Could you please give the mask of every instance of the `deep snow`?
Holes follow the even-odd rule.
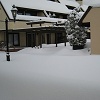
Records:
[[[9,62],[6,61],[6,56],[5,52],[0,52],[0,100],[100,100],[100,56],[98,55],[90,55],[90,51],[89,53],[88,51],[90,44],[88,41],[85,49],[79,50],[72,50],[68,43],[66,47],[65,48],[64,44],[58,44],[58,47],[55,47],[55,44],[49,45],[43,44],[43,48],[39,49],[35,48],[26,48],[18,52],[16,52],[10,53],[11,57],[11,61]]]

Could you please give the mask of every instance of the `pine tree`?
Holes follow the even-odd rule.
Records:
[[[83,47],[86,43],[86,34],[87,28],[86,27],[78,26],[78,23],[81,17],[80,12],[80,7],[76,8],[74,8],[72,12],[68,15],[67,20],[65,23],[65,29],[67,34],[67,38],[71,46],[76,45],[83,45]]]

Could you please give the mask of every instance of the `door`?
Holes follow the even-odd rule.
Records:
[[[27,33],[27,46],[30,47],[35,47],[36,46],[35,43],[35,38],[36,40],[35,35],[36,34]]]
[[[47,34],[47,44],[50,44],[51,42],[51,34]]]

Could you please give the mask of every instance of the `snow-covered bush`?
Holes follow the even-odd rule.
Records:
[[[72,12],[68,15],[67,20],[65,23],[65,29],[67,34],[67,38],[71,46],[76,45],[85,45],[86,41],[86,34],[87,28],[82,26],[78,26],[78,22],[82,15],[80,11],[80,7],[76,8],[74,8]]]

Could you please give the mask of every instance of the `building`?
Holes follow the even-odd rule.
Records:
[[[41,1],[45,4],[41,5],[41,2],[36,0],[32,1],[31,2],[31,3],[27,0],[25,2],[17,0],[10,0],[8,3],[6,0],[2,0],[0,4],[1,4],[0,9],[1,7],[0,14],[0,20],[5,20],[6,18],[6,16],[9,20],[9,30],[11,29],[15,30],[14,29],[17,31],[10,31],[9,34],[9,40],[10,44],[14,45],[15,46],[31,46],[31,43],[32,41],[34,46],[37,45],[41,44],[40,43],[39,39],[40,37],[38,33],[33,33],[33,41],[31,39],[31,33],[30,31],[32,30],[27,29],[32,26],[30,26],[25,23],[36,20],[40,20],[40,19],[44,21],[50,22],[50,23],[48,24],[52,24],[51,21],[52,22],[63,21],[63,18],[66,17],[69,12],[69,10],[64,6],[59,3],[48,1]],[[43,41],[43,43],[55,43],[55,35],[54,33],[50,34],[46,33],[42,35]],[[17,19],[16,18],[16,23],[13,22],[12,20],[13,20],[11,12],[12,6],[13,4],[16,5],[16,6],[18,10]],[[2,30],[0,33],[0,41],[5,41],[5,34]],[[5,23],[0,23],[0,29],[3,30],[5,29]],[[26,28],[27,30],[27,32],[26,32],[22,30],[18,30],[20,31],[17,30],[22,28]],[[39,24],[35,24],[31,27],[38,27],[41,25]],[[55,17],[57,18],[52,18],[53,16],[53,14],[57,15]],[[22,4],[19,2],[23,2]],[[47,23],[46,24],[47,26]]]
[[[81,19],[79,23],[80,23],[81,26],[82,24],[85,25],[87,25],[83,23],[86,23],[90,24],[90,29],[91,43],[91,54],[100,54],[100,44],[99,46],[100,40],[100,27],[99,29],[100,23],[100,1],[98,0],[91,2],[87,0],[84,0],[84,4],[90,5],[89,6],[88,8]]]
[[[6,17],[9,21],[8,27],[9,33],[9,43],[14,46],[37,46],[43,43],[47,43],[47,44],[51,43],[55,43],[64,42],[65,38],[65,34],[64,29],[63,27],[58,28],[53,26],[55,22],[56,23],[61,23],[65,21],[67,17],[68,14],[70,13],[71,9],[69,9],[63,4],[59,2],[61,1],[55,0],[29,0],[31,1],[27,0],[23,1],[24,0],[8,0],[10,1],[4,0],[0,0],[0,19],[1,21],[5,21]],[[0,22],[0,41],[6,41],[5,30],[5,24],[4,22]],[[13,19],[11,12],[12,6],[15,5],[18,10],[17,15],[16,21],[14,24]],[[72,7],[70,4],[68,5]],[[45,29],[46,27],[46,31]]]
[[[100,31],[100,27],[99,29],[100,23],[99,24],[100,18],[100,1],[98,0],[93,1],[95,0],[88,1],[90,0],[83,0],[83,4],[89,6],[87,10],[86,9],[86,14],[85,12],[82,18],[81,17],[80,23],[84,24],[85,23],[91,24],[90,25],[90,31],[91,43],[90,47],[91,45],[91,54],[100,54],[100,46],[98,45],[100,42],[100,38],[99,40],[100,34],[99,35]]]

